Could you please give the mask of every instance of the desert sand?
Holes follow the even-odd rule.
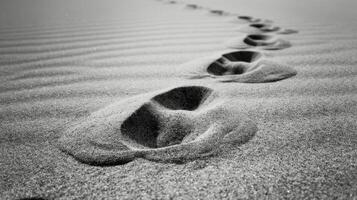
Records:
[[[204,199],[357,199],[357,15],[355,11],[357,2],[353,0],[330,1],[318,0],[289,1],[285,0],[191,0],[173,1],[163,0],[79,1],[16,0],[0,2],[0,142],[0,199]]]

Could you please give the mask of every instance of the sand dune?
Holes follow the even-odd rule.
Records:
[[[40,198],[47,199],[249,199],[308,199],[312,198],[333,199],[356,199],[357,169],[357,123],[357,71],[356,2],[352,0],[331,1],[239,0],[219,1],[215,0],[153,1],[132,0],[128,1],[65,1],[57,2],[38,0],[0,2],[0,10],[3,15],[0,19],[0,172],[0,199]]]

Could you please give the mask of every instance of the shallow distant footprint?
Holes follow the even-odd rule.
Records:
[[[241,16],[236,17],[240,20],[243,20],[250,23],[271,23],[274,21],[266,19],[254,18],[255,17],[241,15]]]
[[[217,58],[213,57],[204,58],[187,63],[183,65],[183,68],[189,69],[190,68],[194,68],[188,76],[190,78],[196,79],[199,78],[213,78],[218,81],[223,82],[230,82],[253,83],[273,82],[285,79],[293,76],[297,74],[297,71],[289,67],[263,58],[263,54],[256,51],[235,51],[237,52],[226,53]]]
[[[258,30],[262,33],[265,33],[274,32],[278,34],[291,34],[299,32],[297,30],[289,29],[283,29],[277,26],[275,26],[269,23],[264,23],[260,22],[262,23],[253,23],[249,25],[249,26],[254,28]]]
[[[218,92],[206,87],[198,86],[183,86],[136,96],[109,106],[91,114],[88,118],[66,130],[64,134],[59,140],[59,148],[81,162],[94,165],[113,165],[126,163],[136,158],[142,158],[154,161],[179,162],[212,154],[223,143],[241,144],[246,142],[254,136],[257,130],[256,125],[243,114],[239,112],[236,106],[226,102],[225,98]]]
[[[209,10],[210,13],[218,15],[223,15],[221,16],[225,15],[229,15],[230,14],[222,10],[216,10],[212,9],[214,10]]]
[[[231,48],[241,49],[245,49],[253,47],[258,47],[259,49],[270,50],[279,50],[287,48],[291,46],[291,43],[283,39],[277,37],[277,36],[265,34],[250,34],[248,35],[243,37],[230,40],[226,42],[226,45]]]
[[[275,32],[280,30],[281,28],[277,26],[271,25],[273,24],[265,23],[253,23],[248,26],[258,29],[262,32]]]
[[[201,7],[195,4],[187,4],[186,7],[192,9],[200,9]]]

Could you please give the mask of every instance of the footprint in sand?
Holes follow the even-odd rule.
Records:
[[[265,34],[250,34],[241,38],[237,38],[227,41],[226,44],[227,47],[238,49],[245,49],[253,47],[265,50],[279,50],[291,47],[291,43],[283,39],[278,38],[277,36]]]
[[[216,15],[220,15],[225,16],[230,14],[222,10],[209,10],[209,12]]]
[[[249,25],[249,26],[257,29],[261,31],[262,32],[266,33],[267,32],[275,32],[280,30],[281,28],[277,26],[271,25],[273,24],[265,23],[253,23]]]
[[[187,4],[186,7],[192,9],[200,9],[201,7],[195,4]]]
[[[259,30],[260,33],[267,33],[274,32],[278,34],[290,34],[297,33],[298,31],[291,29],[283,29],[277,26],[271,25],[273,24],[265,23],[253,23],[249,25],[249,26],[254,28],[258,30]]]
[[[270,20],[263,20],[259,18],[253,18],[255,17],[241,15],[241,16],[236,17],[238,18],[238,19],[246,21],[250,23],[259,23],[257,22],[266,23],[272,23],[272,21]]]
[[[225,97],[209,88],[200,86],[184,86],[137,96],[111,105],[91,114],[87,119],[69,128],[59,140],[59,148],[81,162],[94,165],[110,165],[123,164],[138,158],[142,158],[154,161],[171,162],[182,162],[188,159],[192,159],[212,154],[223,143],[241,144],[246,142],[254,136],[257,130],[256,125],[243,114],[239,112],[237,107],[226,102]]]
[[[291,34],[298,33],[298,31],[293,29],[284,29],[278,32],[280,34]]]
[[[265,59],[262,54],[256,51],[237,51],[235,52],[227,53],[220,56],[215,56],[204,58],[187,63],[181,67],[188,70],[195,69],[189,73],[188,77],[193,79],[202,78],[213,78],[218,81],[223,82],[259,83],[279,81],[293,76],[297,74],[297,71],[287,66],[276,63],[276,62]]]

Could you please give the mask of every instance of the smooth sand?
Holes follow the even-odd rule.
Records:
[[[59,3],[41,0],[21,1],[1,2],[0,35],[0,142],[0,199],[37,197],[47,199],[224,199],[330,198],[351,199],[357,198],[357,127],[356,123],[357,109],[357,28],[356,3],[352,0],[330,1],[240,0],[219,1],[215,0],[157,1],[104,1],[99,5],[91,1],[63,1]],[[204,141],[205,128],[197,125],[227,118],[226,128],[237,124],[242,130],[233,135],[232,140],[248,129],[239,125],[240,119],[248,119],[259,129],[251,131],[248,138],[239,144],[202,142],[203,149],[215,151],[208,156],[192,155],[173,163],[163,155],[151,154],[133,159],[126,163],[109,163],[113,166],[94,166],[75,157],[76,148],[62,148],[68,144],[89,144],[105,150],[116,148],[112,132],[99,127],[102,132],[91,132],[94,143],[84,142],[88,136],[81,128],[93,120],[92,115],[134,111],[132,104],[121,104],[131,98],[140,107],[156,98],[160,109],[143,109],[150,114],[162,113],[163,108],[170,109],[158,117],[163,125],[167,119],[172,119],[165,127],[178,133],[191,125],[201,130],[185,139]],[[271,44],[255,45],[243,51],[255,51],[270,62],[276,63],[278,67],[266,67],[266,72],[247,80],[236,74],[248,69],[263,69],[251,64],[244,64],[209,72],[202,70],[224,54],[241,50],[229,45],[231,41],[242,42],[246,35],[271,34],[276,38],[289,42],[290,46],[273,50],[262,48]],[[201,104],[187,104],[186,100],[176,102],[167,88],[201,86],[220,94],[201,106],[204,111],[213,111],[220,107],[214,102],[218,101],[224,108],[231,107],[229,114],[223,118],[218,115],[206,115],[198,110]],[[139,126],[152,121],[140,113],[135,117],[129,113],[118,121],[132,119],[127,127],[134,132],[146,129]],[[163,133],[159,146],[179,145],[182,140]],[[138,135],[134,135],[134,143],[125,147],[145,148],[156,143],[148,144]],[[81,137],[65,137],[69,130],[79,124]],[[178,105],[194,113],[187,118],[175,111]],[[101,123],[115,128],[121,126],[102,119]],[[188,75],[193,72],[203,77],[191,79]],[[105,136],[103,145],[101,139],[101,133]],[[274,78],[262,81],[269,75]],[[244,17],[238,21],[236,14]],[[231,81],[219,81],[225,77]]]

